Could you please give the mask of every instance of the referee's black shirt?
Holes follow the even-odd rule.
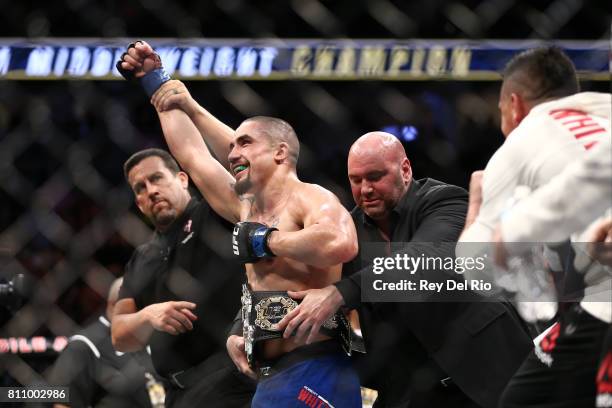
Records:
[[[226,333],[240,304],[241,284],[245,279],[244,268],[232,259],[231,239],[232,225],[213,212],[206,202],[194,198],[189,203],[184,212],[165,233],[156,232],[151,241],[138,247],[127,265],[119,298],[133,298],[139,310],[151,304],[177,300],[190,301],[197,305],[194,312],[198,319],[193,322],[194,329],[178,336],[155,330],[150,339],[151,354],[154,365],[159,374],[166,376],[192,367],[218,352],[225,353]]]

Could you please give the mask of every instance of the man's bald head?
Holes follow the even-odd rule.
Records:
[[[404,147],[396,137],[388,133],[378,131],[364,134],[351,146],[348,159],[348,174],[352,193],[356,204],[369,216],[376,221],[386,222],[389,214],[406,192],[412,179],[412,171]]]
[[[383,155],[387,159],[394,161],[400,162],[407,157],[404,147],[398,139],[392,134],[380,131],[375,131],[364,134],[354,142],[349,151],[349,159],[351,155],[363,156],[366,155]]]

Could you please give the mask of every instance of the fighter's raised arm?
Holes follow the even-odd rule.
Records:
[[[238,195],[233,191],[234,177],[211,154],[199,131],[186,113],[179,109],[172,109],[163,112],[157,111],[165,139],[172,154],[183,168],[190,176],[196,186],[211,206],[219,215],[232,222],[239,221],[240,203]],[[149,45],[143,42],[138,42],[133,46],[129,47],[120,64],[123,69],[127,69],[134,77],[139,78],[147,93],[155,92],[154,96],[158,94],[161,86],[167,78],[159,60],[159,56],[153,52]],[[209,126],[216,129],[217,142],[227,141],[226,133],[232,130],[218,121],[219,126]],[[229,145],[223,152],[224,153],[229,149]]]
[[[150,87],[151,101],[158,112],[166,111],[177,108],[183,110],[190,118],[220,163],[227,168],[228,164],[227,158],[229,151],[229,145],[232,139],[234,130],[222,122],[200,105],[191,95],[184,84],[177,80],[167,80],[158,88]],[[158,56],[146,41],[139,40],[129,47],[123,57],[120,65],[123,74],[127,73],[139,78],[159,67],[155,62]]]
[[[224,167],[228,167],[228,162],[229,146],[232,140],[234,134],[234,130],[218,119],[198,103],[191,95],[184,83],[177,80],[170,80],[162,85],[151,98],[151,102],[155,107],[158,112],[164,112],[179,108],[187,114],[218,160]]]
[[[190,176],[196,186],[213,209],[220,215],[231,222],[238,222],[240,212],[240,201],[233,188],[235,180],[229,172],[214,158],[189,117],[183,111],[175,109],[174,110],[158,113],[165,140],[172,154],[183,168]]]

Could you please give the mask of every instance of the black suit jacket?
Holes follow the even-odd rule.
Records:
[[[484,407],[495,407],[506,384],[534,345],[523,323],[510,305],[502,301],[482,302],[478,295],[470,293],[474,301],[467,302],[464,294],[461,302],[435,302],[361,303],[361,275],[372,273],[367,260],[362,259],[362,252],[368,243],[384,241],[374,223],[357,207],[351,212],[358,231],[360,254],[344,268],[345,278],[336,284],[349,308],[357,308],[368,353],[359,366],[363,382],[379,390],[380,398],[390,405],[408,401],[420,392],[417,388],[439,385],[439,380],[448,377],[471,399]],[[392,242],[456,242],[464,225],[467,208],[467,192],[463,189],[431,179],[414,180],[392,213]],[[417,248],[407,248],[408,255],[418,257]],[[427,255],[449,256],[441,252]]]

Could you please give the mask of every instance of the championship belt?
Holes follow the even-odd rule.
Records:
[[[260,341],[270,339],[281,338],[283,333],[278,327],[278,323],[290,312],[298,306],[298,302],[290,297],[286,291],[251,291],[248,284],[243,284],[241,301],[242,305],[242,311],[243,333],[246,356],[250,367],[255,367],[255,344]],[[344,351],[349,355],[351,354],[351,330],[350,323],[344,314],[338,311],[321,325],[320,333],[339,340]]]

